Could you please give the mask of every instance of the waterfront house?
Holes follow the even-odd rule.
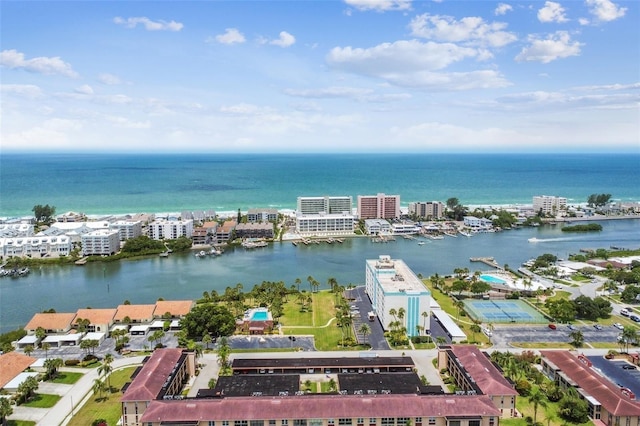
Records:
[[[337,214],[327,214],[323,213],[315,214],[308,214],[296,213],[296,230],[300,235],[307,236],[311,236],[352,235],[354,231],[354,224],[355,216],[350,213],[345,212]]]
[[[143,304],[139,305],[127,304],[122,304],[117,307],[117,311],[114,317],[114,323],[118,324],[121,323],[128,323],[133,324],[148,323],[152,321],[156,305],[154,304]]]
[[[195,302],[191,300],[175,300],[171,301],[156,301],[155,308],[153,316],[154,318],[173,319],[178,319],[182,318],[188,314],[195,305]]]
[[[74,322],[74,326],[76,327],[80,324],[81,320],[86,323],[85,326],[85,331],[90,332],[108,332],[111,327],[114,323],[114,318],[117,311],[115,308],[97,309],[91,309],[87,308],[85,309],[78,309]]]
[[[232,219],[224,221],[224,223],[216,229],[216,239],[218,244],[228,242],[232,237],[234,231],[237,225],[236,220]]]
[[[47,334],[55,334],[66,333],[70,331],[72,327],[76,314],[74,313],[36,313],[23,329],[30,335],[34,335],[36,330],[40,328],[44,329]]]
[[[19,383],[12,385],[11,382],[15,380],[18,376],[33,365],[38,359],[23,354],[19,352],[13,351],[0,355],[0,388],[9,391],[16,390]],[[21,380],[20,383],[24,380]]]
[[[202,227],[197,227],[193,229],[192,241],[194,246],[205,245],[211,244],[210,243],[210,238],[206,229]]]
[[[369,235],[389,235],[392,233],[391,228],[391,224],[387,220],[383,219],[365,219],[365,232]]]

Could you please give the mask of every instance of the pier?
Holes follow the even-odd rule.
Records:
[[[493,257],[471,257],[470,260],[472,262],[480,262],[488,265],[495,268],[499,268],[500,267]]]

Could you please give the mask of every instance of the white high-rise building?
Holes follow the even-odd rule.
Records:
[[[330,214],[339,214],[346,213],[351,214],[353,201],[351,196],[327,196],[323,197],[298,197],[297,202],[297,213],[308,215],[323,213]]]
[[[541,212],[545,214],[557,216],[561,211],[565,211],[567,207],[567,199],[563,197],[551,196],[541,195],[543,196],[533,196],[533,208],[535,213],[537,214]]]
[[[409,336],[418,336],[417,326],[425,326],[425,331],[430,329],[429,321],[431,293],[409,267],[401,260],[393,260],[388,256],[384,255],[376,259],[366,260],[366,292],[371,300],[374,311],[385,330],[390,329],[390,323],[397,320],[402,322]],[[401,320],[397,314],[400,309],[404,309],[404,316]],[[396,312],[395,318],[389,313],[393,308]]]
[[[94,255],[112,255],[116,253],[120,250],[120,234],[118,230],[97,230],[85,234],[81,236],[82,248],[82,252],[83,256]]]
[[[149,224],[149,237],[155,240],[170,239],[176,239],[183,236],[189,238],[193,237],[193,219],[187,220],[155,220]]]

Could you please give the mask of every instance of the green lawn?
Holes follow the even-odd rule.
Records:
[[[62,384],[73,384],[77,382],[83,375],[83,373],[69,372],[59,372],[57,377],[55,379],[51,380],[50,381],[50,382]]]
[[[61,396],[52,394],[41,394],[37,393],[26,403],[22,404],[22,406],[36,408],[50,408],[54,406],[61,398]]]
[[[115,425],[120,418],[121,412],[120,398],[123,394],[119,391],[111,394],[106,398],[99,399],[97,396],[91,396],[87,402],[74,416],[67,425],[74,426],[83,426],[90,425],[94,420],[102,418],[106,420],[109,425]],[[131,367],[115,371],[111,374],[111,387],[117,389],[121,389],[124,384],[130,381],[130,377],[136,367]]]
[[[7,426],[35,426],[36,422],[31,421],[19,420],[7,420]]]
[[[546,426],[548,424],[558,426],[567,424],[567,422],[559,417],[558,412],[558,404],[547,400],[546,403],[546,407],[538,406],[536,421],[541,423]],[[530,403],[527,397],[518,396],[516,402],[516,407],[523,417],[519,417],[516,419],[500,419],[500,424],[510,426],[524,426],[529,424],[524,419],[529,416],[533,417],[534,412],[533,407]],[[570,423],[575,426],[593,426],[593,422],[590,421],[580,424]],[[552,420],[549,422],[549,417]]]

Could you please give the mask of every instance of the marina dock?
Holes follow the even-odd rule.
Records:
[[[471,257],[470,260],[472,262],[480,262],[488,265],[495,268],[499,268],[500,267],[493,257]]]

